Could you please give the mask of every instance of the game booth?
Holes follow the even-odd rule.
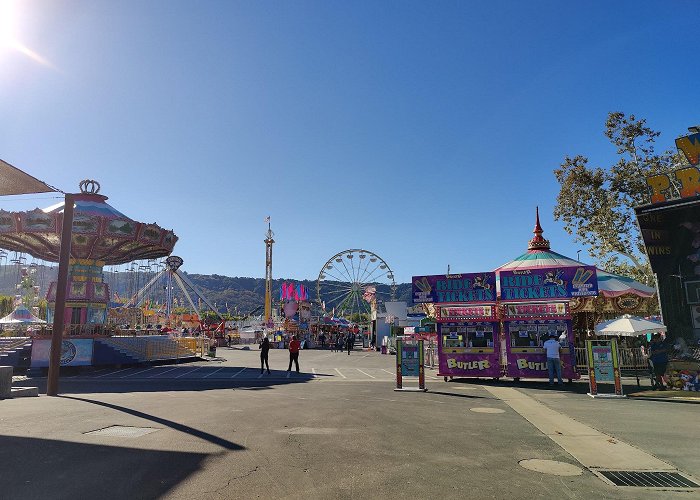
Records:
[[[437,324],[439,375],[446,379],[456,377],[481,378],[548,378],[545,350],[543,344],[551,336],[555,336],[561,346],[562,377],[571,380],[581,378],[576,369],[576,362],[571,301],[579,302],[598,295],[598,270],[550,251],[548,242],[543,237],[538,215],[533,238],[528,244],[528,253],[492,272],[425,276],[414,276],[412,280],[413,303],[434,305]]]

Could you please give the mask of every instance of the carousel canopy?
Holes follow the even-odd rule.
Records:
[[[106,265],[115,265],[142,259],[154,259],[164,257],[170,254],[177,240],[173,231],[162,229],[157,225],[137,222],[123,214],[105,202],[107,197],[99,194],[99,184],[94,181],[82,181],[80,185],[81,193],[74,195],[75,201],[71,248],[71,257],[75,259],[89,259],[103,262]],[[31,254],[33,257],[58,263],[63,215],[63,202],[48,208],[22,212],[8,212],[0,209],[0,248]]]
[[[551,250],[549,241],[542,237],[543,230],[540,225],[538,209],[536,215],[536,224],[533,232],[536,236],[529,242],[527,251],[513,260],[497,268],[494,272],[543,268],[562,267],[578,267],[585,264],[560,254]],[[607,272],[596,268],[599,294],[608,297],[616,297],[627,294],[631,294],[643,297],[650,297],[656,294],[655,288],[649,287],[630,278]]]
[[[43,324],[47,322],[36,317],[22,304],[20,304],[8,315],[0,319],[0,324]]]

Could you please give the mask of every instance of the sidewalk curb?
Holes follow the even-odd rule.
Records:
[[[631,399],[641,401],[651,401],[670,402],[675,403],[696,404],[700,404],[700,399],[680,398],[670,398],[652,397],[640,396],[628,395],[628,398]]]

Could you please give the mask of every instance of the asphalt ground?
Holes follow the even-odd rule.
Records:
[[[0,496],[4,499],[65,498],[175,498],[179,499],[240,498],[505,498],[699,498],[700,493],[620,488],[605,483],[488,389],[493,386],[509,386],[544,404],[544,411],[559,412],[661,459],[696,478],[700,477],[700,458],[692,451],[697,445],[697,406],[641,400],[593,400],[585,394],[586,386],[580,383],[553,390],[543,383],[524,381],[517,385],[487,381],[444,381],[427,369],[428,392],[394,392],[394,357],[372,352],[339,353],[310,350],[300,352],[301,373],[287,373],[287,352],[270,350],[271,375],[260,376],[258,351],[218,348],[218,359],[187,364],[66,372],[60,380],[61,397],[20,398],[0,401],[0,449],[5,457],[0,478]],[[528,459],[556,460],[583,468],[580,476],[558,476],[524,469],[518,462]],[[120,435],[85,434],[112,426],[124,426]],[[19,383],[45,388],[45,378],[34,378]],[[140,430],[148,433],[138,436],[129,433]],[[406,381],[405,386],[416,385],[415,379]]]

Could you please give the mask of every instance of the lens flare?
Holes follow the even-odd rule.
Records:
[[[18,52],[26,56],[32,60],[40,64],[50,68],[56,69],[47,59],[28,47],[18,40],[19,22],[18,7],[17,9],[18,2],[15,0],[0,0],[0,55],[5,52]]]
[[[16,5],[14,1],[10,0],[0,1],[0,49],[5,49],[14,48],[16,41],[17,22]]]

